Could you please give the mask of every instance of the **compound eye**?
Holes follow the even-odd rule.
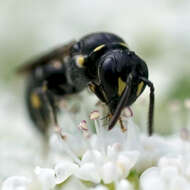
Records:
[[[117,88],[118,78],[115,67],[115,63],[111,56],[110,57],[105,59],[103,63],[101,68],[99,68],[99,76],[100,82],[102,85],[108,97],[108,99],[112,98],[112,97],[117,95]]]

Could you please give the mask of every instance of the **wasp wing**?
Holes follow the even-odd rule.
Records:
[[[48,52],[40,57],[36,58],[29,61],[25,64],[24,64],[20,67],[19,67],[17,71],[19,74],[28,73],[35,69],[35,68],[46,64],[50,62],[51,60],[56,59],[62,59],[62,61],[64,57],[72,55],[71,54],[71,50],[72,46],[76,43],[76,41],[72,41],[67,44],[56,48],[55,49]]]

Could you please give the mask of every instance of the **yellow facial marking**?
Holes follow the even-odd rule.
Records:
[[[93,52],[99,51],[101,49],[106,45],[104,44],[103,44],[99,46],[94,49]]]
[[[144,82],[140,82],[138,85],[137,92],[136,91],[136,96],[139,96],[142,91],[143,85],[144,87]]]
[[[122,93],[126,86],[126,82],[124,82],[119,76],[118,81],[118,94],[120,97]]]
[[[84,64],[85,60],[83,56],[82,55],[78,55],[77,57],[76,55],[76,65],[80,68],[84,67]]]
[[[119,44],[125,47],[128,48],[127,44],[122,42]]]
[[[32,93],[30,99],[32,106],[37,109],[41,106],[40,98],[39,97],[36,93]]]

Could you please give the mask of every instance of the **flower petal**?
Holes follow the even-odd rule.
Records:
[[[159,173],[159,169],[157,167],[153,167],[148,169],[141,175],[140,180],[140,185],[142,190],[167,190],[163,180],[160,177]]]
[[[133,188],[132,184],[130,184],[128,180],[122,179],[124,180],[122,180],[116,185],[116,189],[119,190],[133,190]]]
[[[79,178],[80,179],[93,182],[94,183],[100,183],[100,176],[96,166],[94,163],[86,163],[82,165],[75,174],[75,176]]]
[[[70,161],[62,161],[56,164],[54,169],[55,173],[55,176],[56,184],[59,184],[63,182],[69,177],[73,174],[74,174],[78,167],[78,165]]]
[[[42,185],[43,190],[47,190],[55,187],[56,183],[55,178],[55,173],[53,169],[45,168],[36,167],[35,170],[36,175],[38,176],[39,180]]]
[[[84,154],[81,161],[82,164],[89,162],[93,162],[99,165],[100,164],[102,163],[103,159],[102,153],[100,151],[96,150],[87,150]]]
[[[104,164],[101,170],[101,175],[102,179],[106,185],[107,184],[108,184],[114,181],[114,179],[115,181],[117,177],[116,168],[115,164],[112,162],[108,162]]]

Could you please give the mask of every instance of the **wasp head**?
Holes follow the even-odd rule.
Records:
[[[99,81],[101,84],[103,92],[104,95],[111,113],[113,114],[124,92],[124,90],[128,86],[130,89],[130,93],[128,98],[123,107],[128,106],[129,106],[134,103],[138,96],[142,93],[145,88],[146,85],[144,83],[141,79],[141,77],[148,78],[148,70],[146,65],[144,61],[133,52],[132,52],[127,49],[123,50],[119,49],[116,49],[109,51],[101,57],[98,72]],[[129,87],[127,83],[127,79],[130,74],[133,78],[130,85]]]
[[[148,70],[147,66],[143,60],[133,52],[128,49],[123,43],[115,43],[117,44],[106,45],[102,45],[97,48],[92,52],[90,56],[91,63],[96,61],[95,67],[89,67],[94,71],[95,69],[94,86],[92,90],[108,107],[112,116],[109,126],[111,130],[119,118],[122,110],[125,107],[132,105],[144,90],[147,84],[150,88],[150,100],[148,117],[149,125],[148,123],[149,132],[150,136],[153,131],[153,125],[154,103],[154,87],[152,82],[148,80]],[[88,73],[93,73],[92,71]]]

